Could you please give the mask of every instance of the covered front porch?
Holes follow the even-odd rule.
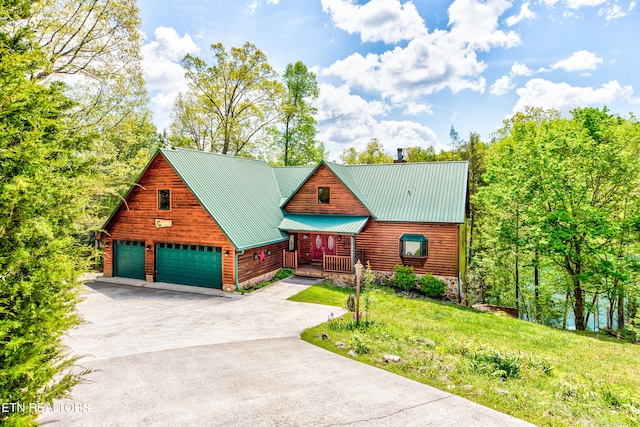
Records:
[[[313,277],[325,277],[329,274],[353,274],[353,267],[357,259],[364,259],[364,253],[356,248],[356,236],[362,229],[370,217],[364,217],[337,215],[314,215],[292,214],[286,216],[280,225],[280,229],[289,235],[289,248],[283,251],[283,267],[293,268],[298,275]]]

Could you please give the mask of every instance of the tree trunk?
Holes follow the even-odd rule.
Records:
[[[568,309],[569,303],[569,299],[571,294],[570,290],[567,290],[565,298],[564,308],[563,315],[563,323],[562,328],[566,330],[567,325]]]
[[[618,295],[618,316],[617,329],[622,331],[625,327],[624,301],[624,292],[622,286],[624,285],[620,284],[619,286]]]
[[[584,316],[584,312],[583,289],[582,291],[580,280],[574,277],[573,284],[574,296],[575,300],[574,307],[575,329],[581,331],[585,330]]]
[[[284,143],[285,141],[284,154],[284,166],[288,166],[289,164],[289,159],[288,161],[289,153],[289,121],[288,117],[285,124]]]

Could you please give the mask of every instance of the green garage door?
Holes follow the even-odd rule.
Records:
[[[138,241],[116,240],[114,246],[115,269],[114,276],[123,277],[145,280],[144,260],[145,256],[145,251],[144,242]]]
[[[222,265],[221,248],[211,246],[159,243],[156,246],[156,281],[222,289]]]

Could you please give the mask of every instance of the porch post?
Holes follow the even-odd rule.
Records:
[[[352,266],[355,265],[356,261],[356,254],[355,241],[355,237],[354,235],[350,235],[351,243],[351,250]],[[355,275],[355,267],[353,267],[352,270]]]

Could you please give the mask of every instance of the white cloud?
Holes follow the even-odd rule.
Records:
[[[569,8],[574,9],[578,9],[582,7],[594,7],[606,2],[608,0],[566,0],[566,3]]]
[[[625,11],[617,2],[608,4],[604,7],[599,10],[599,15],[604,17],[606,20],[610,21],[616,19],[622,18],[628,14],[634,9],[636,5],[636,1],[631,1],[627,10]]]
[[[512,82],[514,77],[519,76],[528,76],[534,73],[534,71],[530,69],[524,64],[523,64],[517,62],[513,64],[509,73],[497,79],[491,87],[490,92],[492,94],[498,96],[504,95],[514,89],[517,86]]]
[[[499,96],[503,95],[509,92],[517,86],[512,83],[512,75],[504,75],[498,79],[493,84],[490,89],[490,94],[494,95]]]
[[[558,61],[551,65],[551,69],[556,69],[560,68],[570,72],[574,71],[591,70],[596,69],[597,65],[603,62],[602,58],[597,57],[594,53],[584,50],[573,53],[569,58]]]
[[[511,73],[515,76],[528,76],[532,74],[533,70],[529,69],[525,64],[521,64],[517,62],[512,66],[511,71]]]
[[[261,6],[261,4],[260,0],[249,0],[245,5],[245,14],[252,15],[254,14],[257,9]],[[272,5],[278,5],[280,1],[281,0],[267,0],[267,4]]]
[[[439,148],[440,144],[435,133],[428,127],[416,122],[410,121],[378,120],[380,116],[385,116],[390,109],[388,105],[379,101],[367,101],[360,96],[351,94],[347,85],[337,87],[325,83],[320,85],[320,97],[313,103],[318,109],[317,119],[320,131],[318,138],[324,142],[334,160],[347,147],[352,146],[359,150],[363,149],[371,138],[377,137],[390,153],[398,147],[416,146],[425,147],[432,145]]]
[[[404,113],[408,115],[419,115],[424,113],[427,114],[433,114],[433,112],[430,105],[422,103],[411,101],[407,103]]]
[[[517,89],[519,99],[513,109],[514,112],[523,111],[527,105],[546,108],[555,108],[565,113],[576,107],[583,107],[591,105],[599,105],[610,104],[616,101],[625,101],[630,103],[637,104],[639,100],[633,97],[633,90],[631,86],[622,86],[615,80],[609,82],[596,89],[589,87],[575,87],[565,83],[556,83],[538,78],[530,80],[524,87]]]
[[[370,42],[383,41],[387,43],[394,43],[404,40],[409,40],[422,36],[427,32],[424,23],[415,6],[411,1],[401,5],[400,0],[372,0],[363,5],[354,4],[352,0],[322,0],[323,11],[330,14],[334,23],[337,27],[346,31],[350,34],[359,33],[363,42]]]
[[[257,8],[258,8],[259,4],[258,0],[252,0],[248,2],[245,7],[245,13],[251,15],[253,15]]]
[[[449,21],[450,31],[439,30],[429,33],[415,32],[414,38],[404,47],[398,46],[381,54],[370,53],[365,56],[355,53],[323,70],[321,74],[338,76],[350,85],[361,87],[366,91],[379,92],[384,99],[388,99],[395,105],[405,105],[426,95],[448,88],[454,93],[467,89],[483,92],[487,83],[481,75],[487,67],[485,63],[477,59],[477,51],[487,51],[494,47],[511,47],[520,44],[520,37],[514,32],[504,32],[498,28],[498,19],[512,4],[507,0],[456,0],[449,6]],[[353,7],[350,2],[343,0],[323,0],[323,4],[327,3],[345,5]],[[354,26],[351,31],[364,31],[361,27]],[[335,12],[331,17],[337,19]]]
[[[538,16],[529,9],[530,2],[525,2],[521,7],[520,11],[518,15],[513,15],[507,18],[505,22],[508,26],[512,26],[517,24],[522,21],[528,19],[534,19]]]
[[[173,28],[159,27],[154,31],[155,40],[143,45],[141,51],[143,57],[142,68],[147,86],[152,96],[151,101],[155,115],[154,122],[159,129],[164,129],[169,125],[171,108],[178,93],[187,89],[187,84],[184,74],[184,69],[179,63],[187,53],[197,53],[200,49],[193,41],[188,33],[181,38]]]

